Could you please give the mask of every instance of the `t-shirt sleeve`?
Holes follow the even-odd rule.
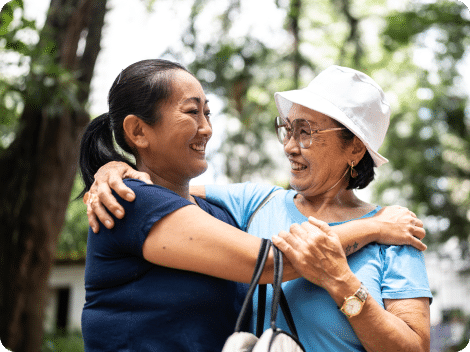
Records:
[[[214,204],[216,204],[227,209],[235,220],[240,229],[245,230],[248,221],[251,215],[268,195],[277,189],[281,189],[281,187],[246,182],[244,183],[225,185],[205,185],[206,200]]]
[[[156,185],[150,185],[138,180],[131,179],[127,179],[123,182],[134,191],[136,196],[134,202],[129,202],[124,200],[114,193],[115,197],[124,208],[125,212],[123,219],[115,219],[115,226],[110,234],[117,242],[118,248],[125,253],[136,255],[142,258],[142,247],[152,226],[163,217],[184,206],[193,204],[192,203],[173,192],[163,187]]]
[[[429,287],[429,283],[425,265],[423,253],[411,246],[382,246],[383,263],[382,296],[385,299],[400,299],[424,297],[429,297],[432,301],[432,295]]]

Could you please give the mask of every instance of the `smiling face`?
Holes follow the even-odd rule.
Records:
[[[159,107],[160,118],[156,124],[152,126],[146,125],[145,132],[148,146],[139,152],[141,169],[148,172],[156,182],[172,189],[167,183],[172,184],[184,185],[191,179],[203,173],[208,167],[205,155],[206,145],[212,134],[212,130],[209,118],[210,112],[205,94],[201,85],[195,77],[183,70],[178,70],[171,73],[172,93],[170,99]]]
[[[292,188],[296,190],[304,196],[314,196],[322,194],[328,191],[337,181],[341,179],[345,172],[349,167],[349,163],[352,159],[350,147],[344,147],[338,135],[339,131],[334,131],[327,133],[314,135],[311,146],[306,149],[301,148],[292,137],[284,146],[284,150],[291,164],[290,184]],[[330,117],[297,104],[294,104],[288,114],[287,119],[290,122],[296,119],[304,119],[308,121],[312,129],[328,129],[338,127]],[[349,177],[345,177],[334,189],[346,188]]]

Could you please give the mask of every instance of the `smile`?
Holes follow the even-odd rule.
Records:
[[[293,161],[292,160],[290,161],[291,165],[291,169],[295,171],[299,171],[303,170],[307,168],[307,166]]]
[[[200,152],[204,152],[205,150],[205,143],[196,143],[198,144],[194,143],[196,144],[190,144],[190,148],[196,151]]]

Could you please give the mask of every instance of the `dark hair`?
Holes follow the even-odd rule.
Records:
[[[348,185],[346,189],[362,189],[369,185],[370,182],[374,180],[375,174],[374,166],[374,162],[368,150],[367,150],[363,157],[359,162],[359,163],[353,167],[357,171],[358,175],[356,178],[349,177],[349,181]],[[353,133],[342,124],[334,120],[338,127],[344,127],[345,129],[340,132],[339,136],[343,143],[343,145],[347,145],[353,141],[355,134]]]
[[[189,71],[181,65],[167,60],[155,59],[140,61],[133,64],[124,69],[115,80],[108,94],[108,100],[109,112],[101,115],[91,121],[84,133],[81,140],[79,161],[81,173],[85,186],[82,195],[89,190],[94,180],[94,175],[100,167],[111,161],[123,161],[134,167],[136,166],[123,155],[116,150],[114,140],[120,148],[129,153],[134,154],[134,152],[127,143],[124,136],[123,123],[125,117],[132,114],[138,117],[148,124],[153,126],[160,118],[160,112],[159,107],[172,96],[172,84],[171,80],[172,74],[175,70]]]

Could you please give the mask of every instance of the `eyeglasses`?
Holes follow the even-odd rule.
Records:
[[[279,141],[283,144],[287,144],[293,135],[295,141],[301,148],[306,149],[310,147],[314,138],[314,137],[317,134],[333,131],[343,130],[347,128],[341,127],[328,129],[318,130],[312,130],[310,124],[307,120],[303,119],[295,119],[290,123],[285,119],[278,116],[275,120],[275,127],[276,131]]]

